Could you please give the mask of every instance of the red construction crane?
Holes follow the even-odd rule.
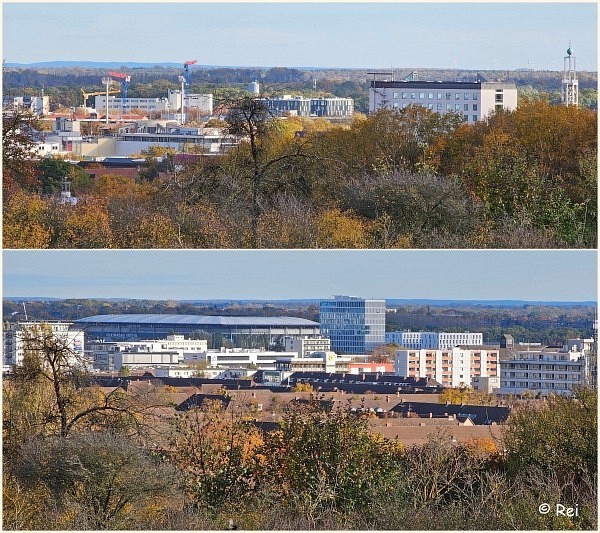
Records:
[[[122,106],[122,112],[125,113],[126,111],[127,89],[131,77],[123,73],[113,72],[109,72],[109,76],[120,79],[122,84],[123,97]]]
[[[186,86],[188,86],[189,88],[190,82],[190,78],[189,65],[193,65],[193,64],[197,63],[197,60],[193,59],[195,60],[191,60],[184,62],[184,69],[186,82]]]

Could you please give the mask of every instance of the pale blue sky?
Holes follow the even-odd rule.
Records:
[[[64,60],[143,62],[182,62],[193,59],[207,65],[349,67],[378,69],[405,68],[518,69],[562,70],[565,52],[571,39],[579,70],[597,71],[597,7],[595,2],[572,3],[422,3],[250,3],[125,3],[121,2],[85,3],[28,3],[3,1],[3,60],[25,63]]]
[[[261,299],[326,298],[339,294],[378,298],[469,299],[505,299],[555,301],[591,301],[597,298],[597,255],[595,251],[578,250],[572,251],[401,251],[263,251],[215,250],[158,251],[11,250],[3,252],[3,296],[20,297],[170,299]]]

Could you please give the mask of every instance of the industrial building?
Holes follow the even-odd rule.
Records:
[[[443,350],[458,346],[479,346],[483,344],[483,333],[477,333],[463,332],[457,333],[435,332],[425,332],[398,331],[394,332],[387,332],[385,336],[386,343],[394,343],[401,347],[415,350],[426,349]]]
[[[116,314],[114,315],[96,315],[80,319],[75,322],[77,326],[85,330],[87,340],[123,341],[166,338],[167,335],[182,335],[189,336],[200,331],[208,333],[211,337],[212,347],[219,347],[219,341],[227,340],[237,347],[266,347],[283,341],[283,337],[319,336],[319,323],[305,319],[292,317],[213,316],[165,314]]]
[[[331,349],[341,354],[363,354],[371,351],[377,346],[385,343],[385,300],[368,300],[360,298],[347,296],[334,296],[334,300],[324,300],[320,302],[320,315],[321,333],[331,339]]]
[[[516,85],[511,82],[489,82],[481,77],[475,82],[414,81],[414,79],[400,81],[388,80],[374,80],[370,81],[369,98],[369,113],[382,109],[405,109],[410,105],[421,106],[439,114],[454,113],[462,116],[464,122],[473,123],[484,119],[494,112],[501,110],[511,111],[517,108],[517,92]]]
[[[473,377],[495,377],[499,375],[499,349],[483,346],[476,349],[464,349],[457,347],[446,349],[397,350],[395,358],[395,375],[405,377],[424,377],[433,379],[446,387],[472,386]]]

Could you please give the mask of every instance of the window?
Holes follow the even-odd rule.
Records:
[[[469,100],[469,93],[464,93],[464,100]]]
[[[478,93],[473,93],[473,100],[478,100]]]
[[[425,97],[425,93],[424,92],[420,92],[419,94],[419,98],[422,99],[426,98]]]
[[[445,93],[446,100],[450,100],[451,98],[451,93],[447,92],[449,93]]]
[[[446,105],[446,110],[448,111],[452,111],[452,104],[448,103]]]
[[[411,94],[411,99],[415,99],[416,98],[416,94],[417,93],[413,92]]]
[[[469,109],[469,104],[464,104],[464,111],[468,111]]]
[[[397,99],[399,94],[398,92],[394,92],[393,94],[393,98],[396,99]]]
[[[398,103],[396,102],[394,102],[393,105],[394,108],[398,108]]]
[[[431,91],[428,95],[428,98],[431,99],[429,100],[434,99],[434,93],[431,93]]]
[[[464,122],[468,122],[468,115],[464,114],[466,115],[463,115],[463,120]]]
[[[442,111],[442,105],[441,103],[437,103],[436,106],[437,111]]]
[[[407,107],[407,103],[405,102],[403,102],[402,105],[402,109],[405,109]]]
[[[427,109],[433,110],[433,104],[431,103],[429,103],[427,107],[429,108]]]
[[[460,100],[460,93],[455,93],[455,100]]]
[[[442,93],[438,92],[437,95],[437,99],[440,100],[442,99]]]
[[[402,99],[406,99],[408,95],[406,92],[403,92],[402,95]]]
[[[479,119],[477,119],[477,115],[473,115],[472,118],[473,122],[475,122]]]
[[[503,94],[501,93],[497,93],[495,96],[495,102],[503,102]]]
[[[478,104],[474,104],[472,105],[473,111],[477,111],[478,109]]]
[[[455,110],[456,112],[460,112],[461,108],[460,110],[460,104],[455,104]]]

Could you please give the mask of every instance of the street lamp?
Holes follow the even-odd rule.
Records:
[[[111,78],[107,76],[106,77],[102,77],[102,83],[106,85],[106,103],[105,101],[106,107],[106,117],[105,121],[107,125],[109,121],[108,112],[108,106],[109,90],[109,86],[111,82]]]
[[[183,125],[185,124],[184,113],[184,105],[185,93],[184,95],[185,81],[186,81],[185,76],[181,75],[178,78],[181,84],[181,124]]]

